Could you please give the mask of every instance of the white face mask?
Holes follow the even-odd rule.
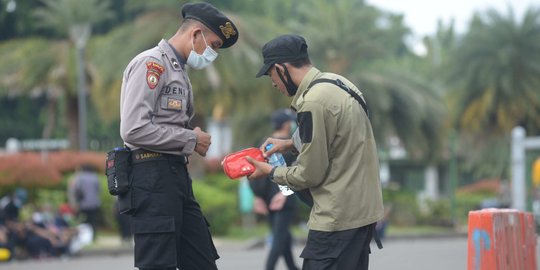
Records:
[[[193,39],[192,42],[192,49],[190,53],[186,62],[186,64],[195,69],[202,69],[206,67],[210,64],[217,58],[218,54],[216,51],[215,51],[210,47],[208,45],[205,38],[203,33],[201,32],[203,36],[203,39],[205,43],[206,47],[202,55],[195,52],[194,48]]]

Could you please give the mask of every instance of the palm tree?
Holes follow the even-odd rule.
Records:
[[[510,8],[506,16],[494,10],[488,10],[485,14],[476,14],[470,25],[470,29],[454,52],[453,57],[452,73],[450,79],[454,84],[456,91],[452,92],[452,104],[456,109],[456,119],[459,127],[464,130],[486,134],[507,134],[515,125],[522,125],[527,129],[529,134],[540,134],[540,127],[540,50],[540,9],[528,9],[520,23],[516,19],[513,12]]]
[[[449,70],[449,83],[451,87],[447,94],[448,103],[452,113],[453,123],[460,132],[460,154],[465,161],[464,169],[477,178],[486,177],[503,177],[508,168],[510,147],[508,143],[511,129],[518,124],[524,126],[529,134],[540,134],[540,56],[540,9],[529,8],[521,20],[517,20],[511,8],[505,15],[492,9],[480,14],[476,14],[470,24],[469,30],[459,42],[450,55]]]
[[[0,71],[2,75],[0,82],[1,95],[6,96],[13,96],[26,95],[31,96],[42,95],[46,95],[47,99],[47,104],[45,126],[42,135],[43,138],[51,138],[56,125],[56,113],[59,99],[63,94],[63,90],[69,82],[66,77],[68,71],[66,51],[69,45],[64,42],[55,42],[40,38],[30,38],[28,39],[11,40],[0,45],[0,57],[7,63],[12,63],[9,65],[4,65],[0,66]]]
[[[80,129],[85,129],[85,123],[86,119],[79,117],[81,113],[85,113],[86,104],[85,100],[86,78],[87,74],[84,63],[83,58],[86,41],[90,37],[92,25],[107,19],[113,14],[109,9],[109,1],[95,0],[80,1],[74,0],[43,0],[44,7],[36,9],[35,16],[41,27],[54,31],[60,38],[69,38],[70,44],[70,48],[66,51],[69,52],[75,45],[79,75],[78,73],[79,86],[75,87],[73,76],[70,69],[65,69],[64,81],[58,84],[66,101],[66,116],[70,142],[72,146],[79,146],[79,148],[85,149],[86,145],[80,144],[79,140],[85,139],[85,137],[78,137]],[[54,101],[51,101],[51,106],[54,106]],[[81,92],[77,94],[76,88]]]
[[[291,27],[306,36],[310,45],[310,54],[316,64],[325,70],[344,75],[353,81],[365,93],[372,115],[372,123],[380,148],[386,149],[389,138],[396,136],[400,138],[412,158],[430,159],[438,154],[442,142],[441,138],[446,111],[441,92],[434,81],[427,79],[426,75],[407,71],[422,65],[420,61],[409,53],[403,40],[409,31],[404,25],[402,16],[384,12],[359,0],[339,0],[335,1],[313,0],[308,2],[301,2],[298,8],[299,18],[296,23],[291,23]]]

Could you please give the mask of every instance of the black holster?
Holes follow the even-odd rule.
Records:
[[[108,190],[111,195],[119,196],[124,194],[128,192],[130,188],[129,177],[129,171],[131,164],[131,150],[127,147],[118,147],[107,153],[106,168],[106,173],[108,185]]]

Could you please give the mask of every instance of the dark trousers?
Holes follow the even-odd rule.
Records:
[[[95,241],[97,234],[97,227],[99,212],[99,208],[93,208],[89,209],[80,209],[80,214],[84,216],[84,220],[83,222],[91,225],[93,232],[93,240]]]
[[[164,160],[154,160],[133,164],[130,176],[132,180],[132,185],[130,193],[133,208],[131,222],[135,243],[135,266],[141,269],[205,269],[211,270],[217,268],[215,261],[219,257],[212,241],[207,222],[202,213],[199,205],[193,196],[192,183],[184,163],[174,159],[166,159]]]
[[[304,258],[302,270],[367,270],[369,265],[369,257],[370,249],[369,245],[372,238],[374,225],[370,224],[359,228],[349,230],[333,232],[327,232],[310,230],[308,234],[308,239],[305,247],[300,257]]]
[[[275,266],[279,257],[282,255],[289,270],[294,270],[298,269],[295,265],[293,257],[291,248],[292,244],[292,237],[289,227],[293,220],[294,216],[294,211],[288,210],[284,210],[282,211],[274,212],[270,212],[269,217],[269,221],[272,231],[273,238],[271,247],[266,263],[266,270],[271,270],[275,269]]]

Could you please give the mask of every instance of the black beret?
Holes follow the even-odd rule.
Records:
[[[231,20],[230,20],[222,13],[209,3],[188,3],[182,6],[182,17],[185,19],[193,19],[202,23],[219,37],[220,37],[223,42],[222,48],[227,48],[233,45],[237,41],[239,33],[236,27]]]

